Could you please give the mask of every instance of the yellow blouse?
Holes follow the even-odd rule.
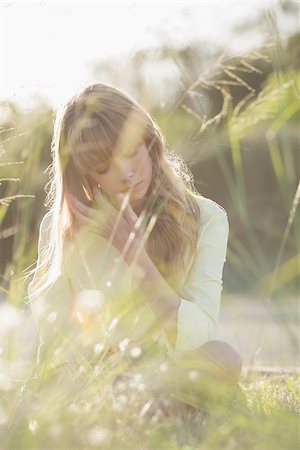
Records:
[[[77,359],[80,348],[92,348],[96,351],[106,346],[124,348],[129,345],[142,348],[154,342],[172,358],[178,358],[216,336],[220,307],[223,268],[226,258],[229,227],[226,210],[214,201],[199,194],[196,198],[200,208],[200,232],[195,257],[187,264],[182,274],[181,302],[178,311],[176,345],[172,345],[168,340],[146,299],[136,289],[131,271],[119,255],[118,251],[103,238],[85,229],[78,236],[75,243],[67,248],[64,269],[55,281],[42,297],[31,295],[31,282],[27,288],[33,314],[39,333],[41,345],[58,342],[65,337],[69,337],[62,357],[69,361]],[[47,232],[51,218],[47,212],[40,223],[38,250],[38,266],[41,253],[48,239]]]

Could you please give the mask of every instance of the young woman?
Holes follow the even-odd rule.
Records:
[[[220,306],[223,268],[226,256],[229,229],[226,211],[214,201],[199,194],[194,188],[191,174],[182,160],[169,149],[160,130],[150,115],[132,98],[115,87],[99,83],[89,86],[71,98],[56,116],[52,147],[53,162],[50,168],[50,184],[46,205],[50,207],[40,224],[38,260],[28,291],[32,309],[40,336],[39,359],[49,354],[54,361],[75,361],[90,351],[112,353],[130,351],[134,355],[141,353],[145,361],[155,354],[162,361],[169,360],[174,367],[184,360],[191,364],[186,370],[199,367],[201,373],[227,386],[237,386],[241,369],[241,357],[228,343],[215,340]]]

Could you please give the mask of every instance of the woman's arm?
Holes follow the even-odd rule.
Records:
[[[221,295],[223,284],[222,277],[224,264],[226,260],[227,247],[229,232],[229,224],[227,215],[224,209],[213,215],[203,227],[199,239],[196,254],[191,268],[180,293],[181,300],[178,312],[177,335],[176,344],[175,348],[169,346],[169,351],[176,356],[180,356],[185,353],[200,346],[204,343],[215,338],[218,324],[220,307]]]
[[[132,275],[133,279],[136,283],[138,290],[144,295],[150,306],[165,332],[170,342],[175,346],[177,331],[177,315],[179,306],[181,301],[180,297],[170,286],[165,280],[150,258],[145,249],[144,248],[138,259],[132,267]]]
[[[132,233],[138,218],[129,204],[125,209],[122,218],[117,217],[119,213],[101,197],[100,192],[94,194],[100,205],[106,205],[106,212],[111,216],[105,227],[101,226],[99,233],[109,241],[113,228],[117,225],[112,241],[113,244],[122,255],[127,264],[133,268],[133,276],[149,303],[161,324],[166,336],[165,342],[170,352],[179,355],[184,353],[201,345],[215,336],[218,319],[222,286],[222,273],[226,256],[229,227],[227,215],[223,207],[214,213],[202,228],[198,242],[195,258],[186,280],[179,295],[168,285],[154,265],[143,247],[143,241],[139,233],[135,231],[130,250],[124,254],[123,250],[127,245],[129,237]],[[74,212],[83,222],[93,225],[93,220],[89,217],[98,213],[77,201],[74,204]],[[139,256],[136,260],[134,256],[136,251]],[[132,255],[135,260],[132,264]]]
[[[168,350],[176,355],[180,355],[201,345],[205,342],[215,337],[218,320],[222,287],[222,276],[223,268],[226,257],[229,228],[228,219],[225,210],[221,210],[218,214],[211,217],[201,232],[194,261],[179,296],[168,284],[154,265],[144,250],[137,264],[135,279],[161,324],[165,335]],[[135,272],[133,269],[133,277]]]
[[[72,307],[74,300],[74,294],[68,274],[64,271],[60,272],[50,286],[38,294],[34,288],[38,281],[37,277],[41,275],[42,254],[48,242],[49,236],[48,229],[49,231],[50,217],[48,212],[42,219],[39,230],[38,247],[38,256],[36,270],[33,280],[29,283],[28,290],[28,296],[32,313],[36,324],[39,337],[38,360],[41,361],[48,353],[52,355],[59,346],[63,345],[64,352],[63,361],[69,360],[71,356],[66,354],[71,352],[72,343],[70,340],[70,333],[71,329],[74,324],[72,320]]]
[[[98,233],[109,241],[111,240],[116,249],[120,252],[124,260],[131,269],[133,279],[136,283],[137,288],[145,297],[157,318],[161,324],[168,336],[169,340],[175,344],[177,324],[177,312],[180,302],[180,298],[176,292],[172,289],[159,272],[147,253],[144,246],[143,237],[135,227],[138,217],[133,210],[128,202],[124,202],[124,196],[121,196],[118,200],[123,211],[123,215],[109,203],[106,199],[99,191],[95,189],[94,196],[99,205],[102,205],[102,210],[96,211],[91,208],[84,205],[80,202],[70,196],[70,200],[74,213],[83,223],[97,227],[97,223],[102,223],[98,229]],[[134,239],[129,239],[134,229]]]

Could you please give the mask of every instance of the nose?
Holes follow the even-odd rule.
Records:
[[[120,161],[118,164],[118,169],[120,176],[121,183],[122,182],[124,182],[130,184],[132,181],[133,174],[134,172],[133,167],[131,161]]]

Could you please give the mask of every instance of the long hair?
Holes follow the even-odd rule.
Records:
[[[34,271],[34,279],[31,285],[31,293],[39,293],[49,286],[63,269],[64,261],[64,244],[69,240],[74,240],[79,224],[70,207],[66,193],[70,192],[85,205],[91,205],[93,200],[92,183],[89,174],[100,161],[109,161],[114,148],[128,146],[132,148],[142,140],[148,149],[152,162],[152,178],[146,197],[143,213],[144,227],[151,222],[151,229],[145,244],[148,254],[164,278],[176,289],[176,275],[182,272],[184,265],[195,253],[199,230],[200,210],[195,197],[198,193],[194,187],[192,175],[183,160],[169,148],[161,131],[149,113],[131,97],[115,87],[97,82],[87,87],[70,99],[56,114],[53,137],[51,146],[52,162],[47,170],[50,176],[46,188],[47,193],[45,205],[49,210],[51,219],[48,230],[48,239],[39,258],[39,265]]]

